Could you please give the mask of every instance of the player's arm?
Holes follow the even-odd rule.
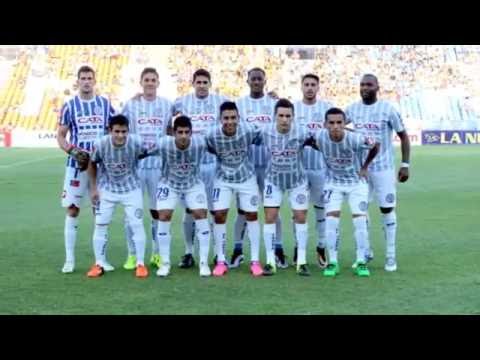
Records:
[[[359,172],[360,177],[364,177],[366,180],[368,172],[368,168],[371,163],[375,157],[378,153],[379,152],[380,144],[377,140],[371,148],[366,158],[364,163],[361,168]],[[367,141],[372,141],[371,139],[367,139]]]
[[[89,155],[88,152],[69,143],[66,138],[69,128],[66,124],[64,119],[68,116],[68,110],[64,110],[62,113],[62,119],[59,125],[57,132],[57,142],[60,148],[75,159],[78,162],[79,168],[82,171],[86,170],[88,166]]]
[[[406,182],[409,177],[409,172],[410,150],[410,141],[407,133],[404,129],[404,131],[398,132],[397,133],[401,141],[402,164],[401,165],[398,174],[398,178],[399,182]]]

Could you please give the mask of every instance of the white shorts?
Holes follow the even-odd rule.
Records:
[[[69,207],[73,205],[80,209],[82,201],[86,194],[89,193],[89,188],[90,190],[88,175],[87,171],[80,172],[80,170],[71,167],[67,167],[66,169],[63,190],[61,197],[61,201],[62,207]]]
[[[248,212],[258,212],[259,197],[259,191],[255,176],[253,176],[242,183],[229,183],[215,178],[213,189],[212,198],[214,211],[219,210],[230,209],[231,203],[232,195],[236,196],[237,202],[237,206],[242,210]]]
[[[308,210],[309,204],[309,192],[308,185],[307,181],[293,189],[289,190],[282,190],[278,187],[267,180],[265,180],[264,199],[264,207],[280,207],[281,205],[284,192],[288,193],[290,204],[291,210]]]
[[[157,210],[174,210],[179,201],[186,207],[192,210],[201,209],[207,209],[207,195],[205,189],[205,185],[201,183],[195,185],[190,189],[182,191],[178,191],[172,188],[168,184],[160,183],[159,182],[157,190]]]
[[[326,179],[326,169],[322,169],[320,170],[306,170],[307,180],[308,178],[308,183],[310,191],[310,197],[311,201],[315,207],[320,208],[324,208],[323,197],[323,192]]]
[[[157,201],[156,194],[158,185],[161,175],[160,169],[138,169],[138,174],[140,178],[141,182],[142,188],[143,193],[147,192],[149,201],[149,209],[155,210],[157,205]]]
[[[135,225],[141,224],[143,227],[143,195],[141,190],[139,187],[137,190],[122,194],[118,194],[103,190],[99,190],[100,196],[100,200],[95,209],[95,221],[97,225],[106,225],[110,224],[116,205],[120,204],[124,206],[126,220],[128,224]]]
[[[212,192],[213,188],[213,184],[215,177],[216,167],[216,163],[212,163],[210,164],[201,164],[200,167],[200,178],[204,184],[207,195],[208,209],[209,210],[213,210]]]
[[[374,172],[369,172],[369,201],[373,201],[374,193],[380,207],[391,208],[396,206],[396,181],[395,170],[393,169],[391,170],[380,171]]]
[[[326,182],[325,186],[323,199],[326,213],[336,211],[340,211],[341,209],[344,198],[346,197],[353,215],[366,215],[368,208],[368,184],[365,182],[360,182],[354,185],[338,185]]]

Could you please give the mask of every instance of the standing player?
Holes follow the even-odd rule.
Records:
[[[356,131],[376,139],[381,143],[380,153],[372,163],[369,169],[370,200],[376,195],[383,218],[383,226],[386,244],[386,254],[385,271],[396,271],[397,267],[396,256],[396,236],[397,224],[395,208],[396,204],[396,184],[392,132],[396,131],[401,141],[402,162],[398,174],[398,182],[406,182],[409,176],[410,142],[400,114],[390,103],[376,98],[379,90],[379,85],[376,76],[371,74],[367,74],[362,77],[360,85],[360,93],[362,101],[352,104],[346,109],[347,123],[352,123]],[[367,256],[374,257],[369,246]]]
[[[262,268],[259,261],[260,231],[258,216],[259,191],[253,165],[248,156],[249,146],[257,141],[260,134],[260,129],[246,123],[239,124],[239,118],[237,106],[232,102],[224,102],[220,108],[221,126],[218,126],[207,135],[207,142],[209,149],[217,155],[217,164],[212,197],[215,222],[214,227],[215,249],[217,261],[213,272],[213,276],[223,276],[228,270],[225,257],[226,231],[226,223],[232,195],[237,197],[238,207],[244,212],[247,222],[247,227],[251,245],[251,262],[250,269],[253,276],[259,276],[263,274]]]
[[[316,248],[318,265],[323,269],[326,265],[326,257],[325,250],[326,246],[325,237],[325,211],[323,201],[323,190],[325,179],[325,164],[322,156],[319,152],[312,148],[306,148],[304,151],[304,163],[310,191],[310,196],[315,210],[317,239],[317,244]],[[323,126],[326,112],[333,106],[328,102],[316,98],[319,90],[319,76],[310,73],[303,76],[301,80],[303,99],[294,103],[295,111],[295,123],[303,127],[312,134],[316,134]],[[295,247],[294,262],[296,261],[296,256],[297,250]]]
[[[158,237],[160,254],[162,262],[157,272],[158,276],[165,277],[169,275],[171,266],[170,265],[171,221],[173,213],[178,202],[183,199],[187,208],[191,209],[191,213],[195,221],[195,227],[199,241],[200,265],[199,263],[200,276],[210,276],[211,272],[208,263],[210,232],[210,227],[208,222],[207,197],[205,186],[200,177],[201,164],[207,145],[203,136],[192,136],[192,124],[189,118],[185,116],[180,116],[175,119],[173,127],[174,137],[163,137],[160,141],[158,147],[163,162],[161,178],[157,191],[157,206],[159,213]]]
[[[211,75],[206,69],[198,69],[193,75],[193,81],[194,93],[186,95],[177,99],[174,104],[174,112],[189,117],[192,122],[192,134],[205,136],[209,130],[217,125],[219,118],[219,108],[221,104],[227,100],[224,96],[208,93],[211,86]],[[194,224],[195,224],[191,211],[187,208],[183,219],[185,247],[185,255],[183,256],[179,265],[182,268],[189,268],[194,266],[193,251],[193,244],[195,232]],[[215,170],[215,156],[205,152],[200,171],[200,177],[206,187],[208,203],[208,209],[212,210],[211,194]]]
[[[252,68],[248,73],[247,83],[250,88],[250,94],[238,100],[237,102],[241,121],[255,125],[260,128],[262,128],[273,123],[275,119],[274,111],[276,100],[271,96],[264,93],[266,82],[266,75],[264,70],[260,68]],[[243,239],[245,234],[246,224],[245,214],[239,209],[234,229],[234,249],[230,263],[230,267],[235,268],[240,265],[244,258],[243,253]],[[264,145],[258,146],[251,145],[250,155],[254,163],[258,186],[261,194],[263,194],[264,187],[265,171],[267,164],[267,151]],[[275,241],[275,253],[277,265],[282,268],[288,267],[282,244],[281,218],[278,218],[276,223],[278,236]]]
[[[57,135],[58,146],[68,154],[62,198],[62,206],[67,208],[64,231],[66,258],[62,273],[70,273],[74,271],[75,263],[75,246],[78,229],[78,217],[83,198],[89,188],[87,171],[81,171],[82,166],[76,161],[81,159],[81,154],[92,150],[93,142],[106,134],[109,119],[115,112],[108,99],[94,94],[94,88],[96,83],[94,70],[88,66],[81,66],[77,73],[77,82],[79,93],[63,105]],[[107,271],[112,271],[113,267],[106,262],[103,267]],[[67,133],[70,133],[70,140],[66,141]]]
[[[146,236],[143,221],[143,197],[140,180],[137,170],[139,160],[157,151],[154,146],[145,145],[142,139],[137,135],[128,135],[128,120],[124,115],[117,115],[112,117],[109,126],[110,134],[103,137],[95,142],[94,148],[89,166],[89,173],[92,202],[95,207],[95,228],[93,236],[93,243],[95,258],[95,263],[87,274],[88,277],[98,277],[104,274],[105,252],[107,241],[108,227],[112,219],[116,204],[124,205],[125,214],[132,232],[132,238],[136,252],[136,277],[143,278],[148,276],[148,271],[144,264],[144,260]],[[97,170],[100,174],[97,179]]]
[[[327,168],[327,178],[324,188],[324,202],[326,210],[326,239],[329,260],[323,275],[333,277],[339,273],[337,241],[337,236],[343,199],[346,197],[352,213],[356,246],[356,275],[361,276],[370,276],[366,263],[365,252],[368,242],[367,222],[366,215],[368,204],[367,168],[378,152],[379,143],[375,143],[372,139],[358,133],[345,131],[345,114],[341,109],[332,108],[327,111],[325,118],[325,125],[327,129],[321,130],[315,137],[317,147],[322,152]],[[366,149],[370,149],[365,161],[362,163]]]
[[[127,102],[122,112],[129,120],[130,133],[137,134],[142,138],[145,145],[156,144],[161,136],[166,135],[167,129],[172,116],[173,105],[168,99],[157,96],[157,91],[159,84],[159,76],[156,69],[147,67],[141,72],[140,83],[143,89],[143,93]],[[139,174],[141,181],[143,191],[148,193],[151,217],[152,251],[150,264],[159,268],[161,259],[159,255],[157,238],[158,228],[158,212],[156,209],[156,191],[160,177],[161,159],[156,156],[146,158],[139,163]],[[136,265],[135,248],[132,239],[132,233],[127,221],[125,221],[125,234],[127,239],[128,253],[127,260],[124,265],[125,269],[130,270],[135,269]]]
[[[265,186],[263,195],[265,215],[264,237],[267,259],[264,269],[264,275],[273,275],[276,271],[276,262],[274,256],[274,245],[277,234],[276,223],[279,216],[279,211],[284,193],[288,194],[294,218],[294,224],[298,245],[297,274],[305,276],[310,275],[306,262],[306,252],[308,236],[307,213],[309,202],[309,189],[303,163],[303,147],[313,143],[313,139],[309,133],[297,125],[293,126],[294,112],[294,105],[286,99],[280,99],[275,106],[275,114],[276,122],[266,127],[262,132],[261,143],[265,145],[268,156],[268,164],[265,175]]]

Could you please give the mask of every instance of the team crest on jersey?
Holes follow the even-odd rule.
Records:
[[[95,106],[94,110],[94,114],[97,115],[101,115],[102,113],[102,108],[99,106]]]
[[[306,195],[302,194],[298,194],[296,198],[296,202],[299,204],[305,204],[307,200],[307,199]]]
[[[251,197],[250,202],[252,206],[258,206],[259,201],[259,197],[256,195],[255,195]]]
[[[385,199],[386,201],[386,202],[390,203],[394,203],[395,199],[395,195],[392,193],[388,193],[390,194],[387,194]]]
[[[139,219],[141,219],[143,216],[143,209],[137,208],[134,213],[135,217]]]
[[[205,198],[204,194],[198,194],[196,198],[196,202],[201,204],[205,203]]]
[[[359,203],[359,209],[362,211],[366,211],[368,208],[368,203],[365,201],[363,201]]]

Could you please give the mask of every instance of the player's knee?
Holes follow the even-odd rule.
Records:
[[[272,224],[276,222],[278,215],[278,209],[272,208],[265,208],[265,223]]]
[[[218,211],[214,212],[214,217],[216,225],[217,224],[224,224],[226,223],[227,215],[227,211],[225,210],[220,210],[222,211]]]
[[[186,213],[191,214],[192,214],[192,210],[188,208],[186,208],[185,211]]]
[[[355,218],[353,219],[361,217],[366,217],[366,214],[352,214],[352,218]]]
[[[159,212],[156,210],[150,209],[150,213],[152,218],[156,220],[159,220]]]
[[[207,217],[207,210],[205,209],[194,209],[196,210],[191,210],[194,220],[199,220],[208,218]]]
[[[159,211],[158,214],[158,220],[163,222],[167,222],[171,221],[172,216],[172,212],[170,211]]]
[[[72,218],[78,217],[80,210],[79,208],[73,205],[72,204],[69,208],[68,206],[67,212],[70,217],[74,217]]]
[[[256,212],[243,212],[245,213],[245,217],[247,221],[257,221],[258,219],[258,213]]]
[[[326,216],[330,216],[338,218],[340,217],[340,213],[342,212],[339,211],[330,211],[332,212],[328,212],[326,215]]]
[[[380,210],[382,214],[386,214],[390,213],[395,209],[392,207],[386,208],[384,207],[380,207]]]
[[[307,220],[307,212],[305,211],[295,211],[294,214],[294,219],[295,223],[300,224],[305,224]]]

